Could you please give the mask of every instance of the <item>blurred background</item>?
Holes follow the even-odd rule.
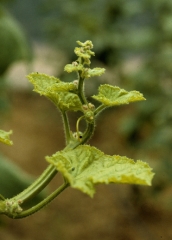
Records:
[[[0,97],[1,129],[8,130],[13,129],[12,139],[15,144],[11,147],[0,144],[0,193],[7,197],[15,195],[31,183],[35,177],[39,175],[47,165],[44,156],[50,155],[64,147],[64,139],[61,118],[55,107],[44,98],[32,92],[32,87],[27,81],[25,76],[31,72],[36,71],[56,76],[65,81],[75,79],[75,75],[68,75],[63,73],[63,66],[76,59],[73,52],[77,40],[84,41],[89,39],[93,42],[96,55],[92,61],[92,66],[103,67],[107,69],[105,75],[95,81],[88,82],[87,90],[88,97],[97,91],[98,85],[104,82],[119,86],[127,90],[137,90],[143,93],[147,101],[137,103],[107,110],[98,120],[96,132],[91,144],[96,146],[107,154],[118,154],[148,162],[156,174],[154,178],[152,187],[121,185],[98,186],[96,196],[92,199],[77,191],[69,188],[47,207],[38,213],[23,220],[11,220],[4,216],[0,216],[0,239],[13,240],[23,239],[30,240],[62,239],[79,240],[97,239],[102,240],[143,240],[172,239],[172,123],[172,1],[166,0],[72,0],[0,0]],[[50,191],[58,185],[62,178],[58,177],[49,186]],[[75,116],[71,115],[71,124],[74,124]],[[35,201],[38,201],[44,196],[40,195]]]

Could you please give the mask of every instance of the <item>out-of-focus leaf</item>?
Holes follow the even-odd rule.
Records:
[[[11,145],[14,143],[10,140],[10,136],[12,133],[12,131],[7,132],[2,130],[0,130],[0,141],[6,144]]]
[[[2,194],[2,196],[6,198],[10,198],[16,195],[22,191],[26,188],[35,180],[33,176],[30,175],[25,172],[19,167],[11,161],[5,157],[0,154],[0,194]],[[45,191],[40,194],[37,195],[34,199],[30,201],[30,204],[37,203],[41,201],[46,196]]]
[[[94,147],[86,145],[82,145],[73,150],[66,151],[62,151],[58,152],[52,156],[46,158],[48,162],[54,165],[65,177],[69,182],[72,187],[78,189],[92,197],[95,193],[95,189],[94,185],[100,183],[106,183],[104,184],[113,183],[123,183],[138,184],[151,185],[151,181],[154,175],[151,170],[147,163],[145,163],[139,160],[136,162],[126,157],[105,155],[104,153]]]
[[[137,91],[132,91],[128,92],[125,90],[118,87],[110,86],[112,85],[104,84],[106,85],[102,85],[99,87],[99,91],[98,95],[91,96],[93,97],[93,98],[107,106],[112,106],[126,104],[133,102],[145,100],[145,99],[141,93]]]
[[[83,52],[80,47],[76,47],[74,51],[77,56],[83,58],[89,58],[87,59],[91,58],[90,54],[86,52]],[[93,52],[89,51],[94,54],[91,54],[93,55],[95,54]]]
[[[27,41],[25,34],[20,25],[5,9],[5,8],[0,5],[0,52],[1,50],[0,59],[0,75],[3,75],[10,65],[16,61],[23,60],[31,60],[31,50]]]

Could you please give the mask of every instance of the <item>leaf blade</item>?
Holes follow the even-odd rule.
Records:
[[[154,175],[151,170],[148,164],[143,162],[139,160],[136,162],[126,157],[105,155],[104,153],[94,147],[83,145],[71,150],[66,152],[62,151],[55,154],[51,157],[46,157],[47,161],[55,166],[67,179],[72,187],[78,189],[92,197],[95,192],[95,184],[102,183],[108,184],[109,183],[121,183],[138,184],[151,185],[151,181]]]
[[[52,76],[49,76],[45,74],[41,73],[34,72],[32,73],[27,76],[28,80],[32,83],[34,87],[34,91],[40,94],[41,95],[45,95],[45,97],[47,93],[47,89],[51,86],[55,84],[60,82],[60,80],[59,79]]]
[[[129,104],[131,102],[140,101],[145,100],[145,99],[141,93],[137,91],[132,91],[128,92],[125,90],[115,86],[112,86],[108,84],[104,84],[99,87],[98,94],[91,97],[109,107],[119,105],[125,104]]]
[[[65,111],[71,110],[72,111],[82,111],[82,105],[79,98],[76,93],[71,92],[76,90],[76,85],[73,83],[66,83],[61,81],[57,78],[40,73],[32,73],[27,76],[27,77],[30,82],[34,85],[34,91],[40,94],[45,96],[55,104],[60,110]]]
[[[90,78],[96,76],[102,76],[100,75],[104,74],[105,70],[104,68],[99,68],[97,67],[92,69],[88,68],[88,69],[86,73],[85,72],[85,77],[88,78]]]

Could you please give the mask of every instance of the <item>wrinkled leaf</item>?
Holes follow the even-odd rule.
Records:
[[[8,145],[12,145],[14,143],[10,140],[10,136],[12,133],[12,131],[7,132],[2,130],[0,130],[0,141]]]
[[[78,189],[92,197],[95,193],[95,189],[94,185],[100,183],[123,183],[138,184],[151,185],[151,181],[154,175],[151,170],[147,163],[145,163],[139,160],[136,162],[126,157],[105,155],[104,153],[94,147],[86,145],[82,145],[73,150],[66,151],[62,151],[58,152],[52,156],[46,158],[48,162],[54,165],[64,176],[69,182],[72,187]]]
[[[82,110],[82,105],[79,98],[76,94],[69,92],[76,89],[76,85],[73,83],[68,83],[62,82],[58,79],[57,78],[46,75],[46,74],[33,73],[29,75],[28,74],[28,78],[31,83],[33,83],[34,87],[34,91],[38,92],[40,94],[45,96],[49,99],[60,109],[64,111],[71,110],[71,111],[75,111]]]
[[[68,92],[60,92],[56,93],[54,92],[50,92],[48,95],[48,96],[55,105],[59,107],[59,109],[63,110],[64,111],[69,111],[67,110],[74,111],[82,111],[82,105],[79,98],[76,94]]]
[[[27,77],[30,82],[34,85],[34,91],[40,94],[41,95],[45,95],[45,97],[47,93],[47,89],[51,86],[55,84],[60,82],[60,80],[52,76],[49,76],[45,74],[39,73],[32,73],[27,76]]]
[[[104,84],[99,87],[98,95],[91,96],[93,97],[93,98],[107,106],[112,106],[126,104],[137,101],[145,100],[145,99],[141,93],[137,91],[132,91],[128,92],[125,90],[115,86],[107,85],[109,84]]]

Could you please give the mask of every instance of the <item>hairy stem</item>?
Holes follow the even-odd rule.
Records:
[[[66,112],[65,111],[61,111],[62,115],[63,122],[64,126],[65,135],[66,139],[66,145],[68,145],[70,141],[70,127],[68,117]]]
[[[94,112],[95,117],[99,115],[101,112],[107,108],[107,106],[106,106],[102,104],[96,108]]]
[[[24,218],[28,216],[33,214],[38,211],[49,203],[63,191],[69,186],[69,183],[66,183],[66,182],[62,185],[52,193],[46,198],[36,205],[32,207],[31,208],[14,215],[10,214],[8,214],[9,217],[17,219]]]
[[[19,201],[24,202],[30,199],[36,195],[43,190],[54,177],[57,173],[57,169],[52,165],[49,165],[44,171],[30,186],[13,198],[12,199],[16,200],[14,201]]]
[[[92,136],[94,132],[95,128],[95,122],[91,122],[93,123],[88,123],[86,131],[84,133],[81,141],[72,142],[67,146],[66,146],[65,150],[72,149],[74,149],[78,146],[84,144],[91,139]]]
[[[95,121],[91,122],[93,123],[88,123],[87,129],[86,130],[82,138],[81,144],[85,144],[86,142],[90,140],[93,135],[95,128]]]
[[[80,102],[81,100],[82,104],[86,104],[87,106],[87,101],[85,96],[84,93],[84,81],[85,79],[80,76],[80,73],[78,73],[79,77],[78,91],[78,95],[80,99]]]

